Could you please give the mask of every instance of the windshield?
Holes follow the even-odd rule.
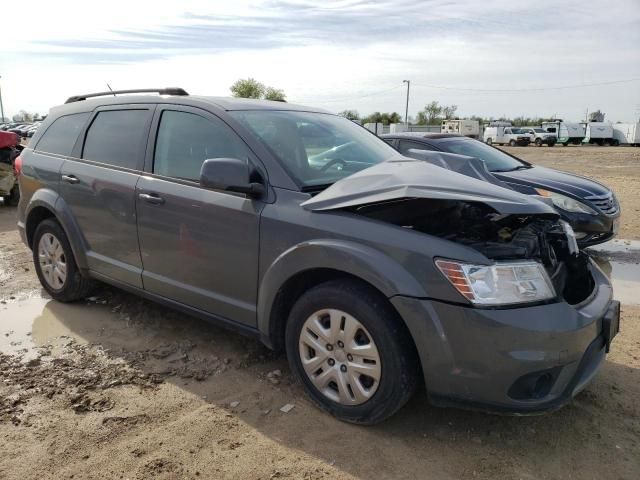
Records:
[[[334,115],[308,112],[259,110],[261,111],[234,111],[229,113],[248,128],[281,162],[285,168],[303,188],[331,184],[358,171],[389,159],[399,154],[386,143],[350,120]]]
[[[437,146],[446,152],[479,158],[485,162],[489,171],[507,171],[526,167],[528,165],[504,153],[498,149],[487,145],[485,143],[469,138],[452,137],[441,139],[435,142]]]
[[[525,133],[522,129],[518,128],[512,128],[511,131],[514,134],[520,134]]]

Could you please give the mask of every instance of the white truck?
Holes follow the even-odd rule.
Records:
[[[485,127],[483,137],[484,142],[490,145],[494,144],[515,146],[518,145],[527,146],[531,140],[529,135],[518,128],[504,125],[499,125],[497,121],[496,124],[492,123]]]
[[[441,133],[450,133],[463,135],[471,138],[478,139],[480,136],[480,123],[476,120],[461,120],[458,119],[454,120],[442,120]]]
[[[552,148],[557,142],[557,137],[553,134],[544,130],[543,128],[539,127],[522,127],[521,130],[529,135],[532,143],[539,147],[545,144]]]
[[[584,124],[585,128],[585,137],[582,142],[582,143],[586,144],[608,145],[617,146],[620,142],[614,138],[613,126],[611,123],[599,122],[590,122]]]
[[[568,143],[579,145],[585,137],[585,129],[583,125],[576,123],[565,122],[560,119],[542,123],[541,127],[548,132],[555,134],[557,138],[557,142],[567,147]]]
[[[619,144],[636,146],[640,146],[640,122],[638,123],[621,123],[613,124],[613,137]]]

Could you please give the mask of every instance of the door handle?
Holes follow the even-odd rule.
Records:
[[[74,175],[62,175],[61,178],[68,183],[73,184],[77,184],[81,181]]]
[[[165,200],[161,197],[156,194],[152,194],[140,193],[139,198],[149,203],[158,205],[163,204]]]

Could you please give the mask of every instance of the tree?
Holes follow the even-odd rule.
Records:
[[[230,88],[231,92],[234,97],[243,98],[247,98],[258,99],[262,98],[265,92],[265,86],[261,83],[252,78],[246,79],[240,79],[235,82]]]
[[[283,90],[268,86],[265,85],[252,78],[250,78],[237,80],[230,88],[233,97],[241,98],[262,99],[276,101],[285,102],[286,95]]]
[[[274,101],[286,102],[286,96],[283,90],[272,87],[266,87],[263,99]]]
[[[422,111],[418,112],[417,121],[418,125],[437,125],[444,119],[454,118],[457,110],[457,105],[441,105],[436,101],[432,101],[424,107]]]
[[[442,106],[442,113],[444,117],[444,119],[450,119],[454,117],[457,110],[457,105],[451,105],[449,106]]]
[[[339,115],[353,121],[355,120],[359,120],[360,119],[359,114],[357,110],[346,110],[342,111],[337,114]]]
[[[13,122],[32,122],[36,117],[32,114],[24,110],[20,110],[17,114],[12,117]]]
[[[399,123],[402,121],[402,117],[396,112],[390,113],[385,113],[375,112],[362,119],[362,123],[383,123],[383,125],[388,125],[391,123]]]

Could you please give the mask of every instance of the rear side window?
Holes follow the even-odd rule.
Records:
[[[410,149],[423,150],[433,150],[433,148],[425,144],[420,143],[412,141],[400,140],[399,143],[398,149],[402,154],[406,154]]]
[[[67,156],[71,155],[72,150],[77,139],[80,131],[90,116],[90,113],[80,113],[63,116],[58,118],[49,126],[37,144],[36,150],[48,153],[58,154]]]
[[[99,112],[89,128],[86,136],[82,158],[111,165],[133,169],[139,169],[142,163],[143,149],[146,142],[147,122],[149,115],[149,110],[110,110]]]
[[[249,153],[247,148],[240,138],[223,122],[218,119],[208,119],[192,113],[165,110],[162,114],[157,136],[153,169],[154,173],[169,177],[198,181],[200,177],[201,166],[206,159],[221,158],[233,158],[248,161]]]

